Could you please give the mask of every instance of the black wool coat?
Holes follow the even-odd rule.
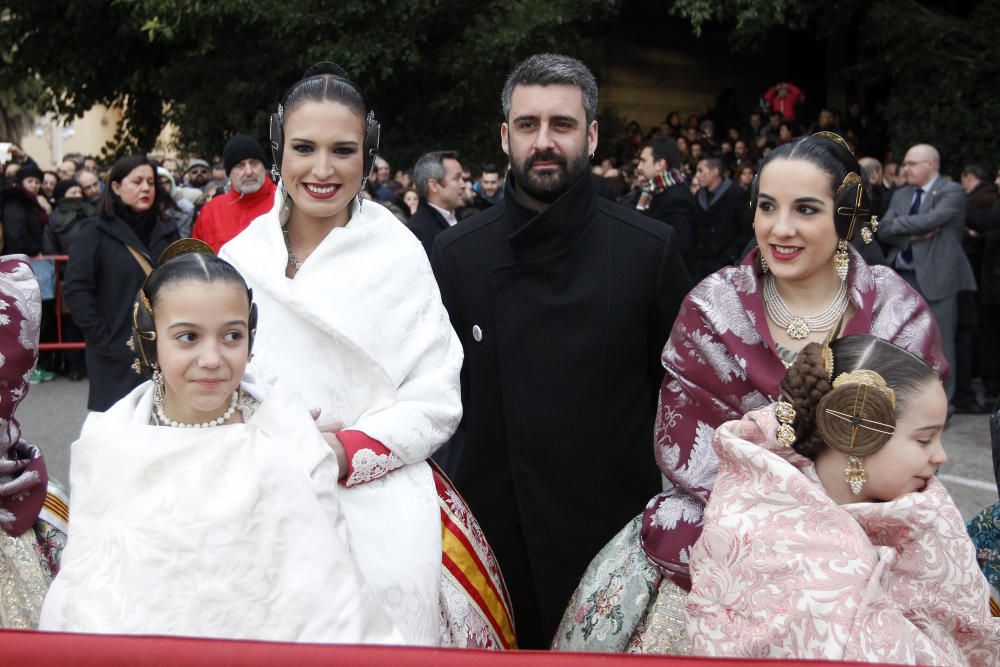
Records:
[[[149,246],[144,245],[125,221],[119,218],[98,216],[82,224],[70,247],[64,283],[64,296],[74,321],[84,331],[89,385],[88,409],[103,412],[144,380],[130,368],[135,356],[126,345],[131,333],[131,312],[137,295],[145,280],[145,273],[128,249],[126,243],[142,253],[153,267],[166,246],[180,237],[175,223],[159,218],[151,232]]]
[[[24,254],[31,258],[37,255],[42,251],[43,226],[38,220],[35,213],[34,204],[26,193],[15,187],[12,187],[0,194],[0,218],[3,228],[3,254]]]
[[[546,211],[537,213],[517,203],[509,175],[503,202],[438,235],[431,259],[445,305],[466,352],[462,378],[464,449],[457,463],[454,481],[470,504],[496,554],[512,598],[521,647],[547,648],[570,596],[591,559],[661,488],[660,474],[653,457],[652,432],[659,387],[664,373],[659,357],[682,300],[691,284],[677,249],[673,229],[594,195],[590,177],[582,177]]]
[[[687,185],[679,183],[668,187],[662,192],[654,196],[647,210],[637,212],[670,225],[675,230],[677,247],[689,272],[691,274],[694,243],[694,226],[696,202]],[[622,204],[633,211],[641,195],[641,189],[635,189],[622,200]]]
[[[429,256],[434,239],[438,233],[450,227],[444,217],[423,198],[421,198],[416,212],[407,220],[406,225],[415,236],[419,239]]]
[[[696,283],[723,267],[739,263],[743,256],[742,252],[753,235],[753,212],[749,206],[749,194],[731,181],[724,181],[717,190],[707,208],[702,205],[707,201],[707,192],[699,192],[696,200],[694,230],[694,245],[693,258],[688,264],[691,269],[692,279]]]

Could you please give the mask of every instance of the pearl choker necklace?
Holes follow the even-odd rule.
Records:
[[[239,389],[233,392],[229,407],[221,416],[216,419],[198,424],[181,423],[171,419],[166,415],[161,403],[155,406],[157,418],[161,425],[178,428],[206,428],[221,425],[234,414],[237,407],[239,395]]]
[[[789,337],[795,340],[801,340],[806,338],[813,332],[824,332],[833,328],[845,313],[848,305],[847,286],[847,280],[841,281],[840,287],[837,294],[825,310],[818,314],[806,317],[794,315],[790,310],[778,291],[773,274],[766,274],[763,280],[763,300],[768,316],[779,326],[784,327]]]

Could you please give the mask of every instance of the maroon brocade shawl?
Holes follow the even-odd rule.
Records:
[[[756,269],[758,252],[750,253],[740,266],[724,268],[699,283],[685,299],[662,354],[666,372],[661,388],[654,437],[655,458],[671,487],[647,503],[640,537],[649,559],[678,584],[689,589],[688,563],[690,550],[702,531],[702,513],[714,485],[719,463],[712,445],[716,428],[726,421],[734,420],[777,399],[785,369],[768,328]],[[924,299],[889,267],[869,267],[851,247],[849,298],[855,310],[842,335],[869,333],[892,342],[924,358],[943,377],[948,370],[941,351],[939,330]]]
[[[46,495],[47,473],[41,453],[37,448],[21,439],[20,427],[13,413],[28,390],[27,376],[34,366],[37,354],[41,308],[39,288],[26,257],[22,255],[0,256],[0,528],[12,535],[17,535],[32,527],[37,519]]]

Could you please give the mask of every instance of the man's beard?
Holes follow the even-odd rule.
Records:
[[[589,161],[585,152],[569,160],[552,150],[532,153],[521,164],[511,151],[511,166],[517,185],[523,192],[537,201],[547,204],[553,203],[573,185],[589,168]],[[557,167],[540,172],[532,172],[530,167],[540,162],[556,162]]]
[[[234,182],[233,185],[234,189],[241,194],[251,194],[260,190],[264,183],[264,176],[249,179],[245,178],[238,184]]]

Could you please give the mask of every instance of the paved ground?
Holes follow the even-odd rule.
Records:
[[[77,437],[86,415],[87,381],[73,382],[61,378],[54,381],[32,387],[17,413],[25,438],[39,446],[45,454],[51,475],[64,482],[68,480],[70,445]],[[987,416],[955,415],[943,436],[950,459],[948,465],[942,469],[941,478],[953,496],[964,517],[968,518],[997,499],[996,484],[993,478]]]

